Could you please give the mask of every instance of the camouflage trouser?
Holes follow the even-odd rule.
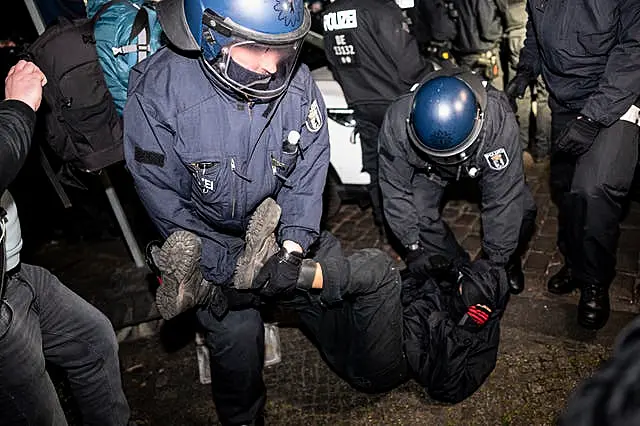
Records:
[[[504,90],[503,76],[504,78],[503,71],[500,61],[500,51],[498,45],[496,47],[481,53],[474,53],[462,54],[460,53],[454,54],[457,64],[461,66],[466,66],[477,72],[485,78],[490,81],[493,86],[500,90]]]
[[[535,159],[543,159],[549,154],[550,146],[551,120],[551,114],[548,103],[548,93],[541,77],[539,77],[535,84],[531,86],[527,89],[523,98],[516,101],[518,109],[516,115],[520,129],[520,139],[523,149],[529,150]],[[535,101],[535,110],[533,107]]]

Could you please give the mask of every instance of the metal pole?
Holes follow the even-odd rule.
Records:
[[[119,199],[108,176],[107,172],[103,169],[100,173],[107,197],[123,234],[124,238],[133,258],[136,267],[141,268],[145,266],[144,258],[130,227],[128,220],[125,214]]]
[[[38,35],[40,35],[44,32],[46,27],[43,19],[37,6],[33,0],[23,0],[28,10],[35,27],[37,31]]]

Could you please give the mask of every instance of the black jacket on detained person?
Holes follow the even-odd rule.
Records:
[[[534,77],[541,73],[554,100],[566,109],[578,111],[606,126],[619,119],[640,96],[640,2],[636,0],[583,0],[579,2],[539,0],[528,0],[527,7],[528,11],[527,34],[524,46],[521,50],[518,71],[531,73]]]
[[[398,96],[407,92],[413,84],[419,81],[423,73],[431,71],[433,67],[420,53],[417,41],[409,32],[409,28],[402,11],[393,0],[338,0],[328,6],[323,15],[325,52],[334,75],[344,92],[348,105],[356,110],[358,106],[374,103],[388,105]]]
[[[451,279],[428,278],[405,275],[402,280],[404,309],[403,316],[404,350],[408,364],[416,381],[423,386],[431,398],[448,403],[457,403],[472,395],[480,387],[495,368],[500,340],[500,321],[509,299],[509,294],[506,275],[501,268],[497,273],[490,272],[476,275],[474,280],[493,294],[493,312],[483,327],[479,329],[461,323],[464,307],[460,305],[457,285],[451,285],[457,281],[457,271]],[[406,293],[409,287],[414,294],[408,301]],[[501,279],[495,280],[496,275]]]
[[[517,246],[519,233],[524,213],[524,197],[525,185],[518,126],[505,94],[489,85],[487,89],[487,105],[477,150],[462,167],[445,168],[433,165],[426,156],[420,155],[409,139],[406,120],[410,109],[412,94],[408,94],[395,101],[388,109],[379,136],[379,169],[385,216],[392,231],[404,246],[420,240],[421,228],[429,226],[433,219],[442,220],[440,213],[426,209],[414,197],[414,175],[423,173],[438,191],[443,191],[448,182],[467,176],[466,170],[475,167],[478,171],[477,181],[481,192],[481,214],[483,230],[482,250],[492,262],[504,265]]]
[[[0,103],[0,195],[3,193],[15,178],[22,167],[27,157],[31,144],[31,139],[35,128],[36,116],[35,112],[26,104],[20,101],[14,100],[5,100]]]

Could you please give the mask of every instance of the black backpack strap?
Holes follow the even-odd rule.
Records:
[[[115,4],[129,4],[133,6],[133,2],[132,4],[129,0],[111,0],[101,6],[91,19],[93,25],[108,8]]]

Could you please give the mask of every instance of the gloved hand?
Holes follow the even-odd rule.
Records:
[[[500,294],[500,282],[505,278],[499,276],[500,273],[504,274],[503,268],[496,267],[483,259],[479,259],[471,263],[460,267],[460,276],[458,281],[460,294],[461,308],[464,312],[460,321],[459,325],[471,330],[476,330],[483,327],[489,319],[492,313],[496,308]]]
[[[565,129],[561,133],[556,142],[556,150],[578,157],[584,154],[590,149],[598,134],[601,127],[599,123],[584,115],[580,115],[566,125]]]
[[[405,262],[410,273],[417,277],[426,278],[429,276],[429,272],[431,265],[428,257],[423,248],[418,246],[417,248],[408,250],[405,257]]]
[[[522,98],[526,90],[532,82],[533,78],[533,73],[527,70],[518,70],[515,76],[507,85],[505,92],[508,98],[513,111],[517,112],[516,98]]]
[[[265,264],[260,270],[257,276],[254,280],[252,287],[259,290],[260,295],[269,297],[290,295],[295,291],[303,259],[302,253],[296,252],[289,252],[283,247],[275,254],[269,258]]]

